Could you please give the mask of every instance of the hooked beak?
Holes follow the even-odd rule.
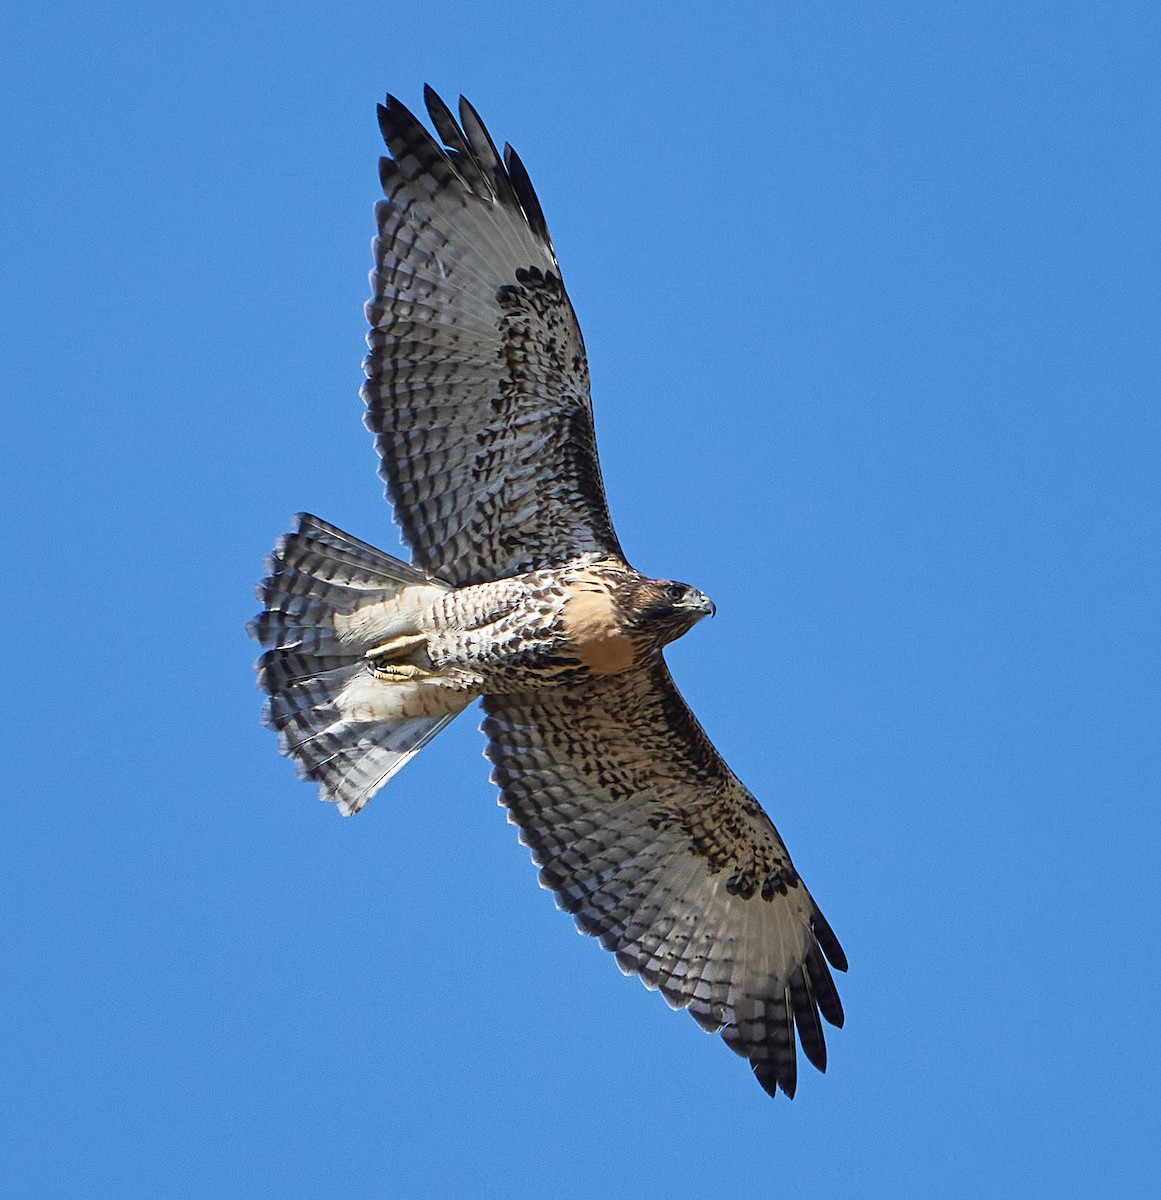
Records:
[[[716,612],[716,605],[706,596],[702,593],[699,593],[699,599],[695,606],[696,611],[703,616],[713,617]]]

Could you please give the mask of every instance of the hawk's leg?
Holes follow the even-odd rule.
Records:
[[[412,661],[403,661],[418,651],[426,650],[426,637],[421,634],[396,637],[366,651],[364,656],[372,669],[377,675],[400,679],[413,679],[433,675],[432,671]]]

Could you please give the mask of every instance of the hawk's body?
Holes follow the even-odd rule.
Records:
[[[826,1067],[820,1016],[839,1025],[843,1014],[825,959],[845,970],[845,958],[765,813],[716,752],[672,683],[660,651],[714,607],[689,585],[644,577],[626,563],[609,518],[597,462],[583,341],[560,277],[544,218],[521,163],[507,147],[502,162],[475,112],[463,101],[457,121],[429,89],[427,106],[445,147],[439,147],[406,109],[390,98],[380,120],[392,157],[381,162],[386,200],[380,204],[365,396],[390,497],[415,561],[411,567],[310,516],[276,547],[253,632],[267,648],[258,667],[282,749],[346,815],[355,811],[472,699],[483,697],[493,779],[558,902],[635,974],[747,1058],[767,1091],[795,1089],[795,1026],[809,1060]]]

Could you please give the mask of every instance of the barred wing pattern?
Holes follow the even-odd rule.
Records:
[[[825,1071],[826,1051],[821,1019],[841,1027],[844,1013],[826,961],[841,971],[848,965],[838,941],[796,873],[778,832],[757,802],[725,764],[680,695],[659,654],[653,665],[572,689],[485,697],[487,750],[502,799],[541,870],[541,879],[584,933],[597,936],[625,973],[636,974],[675,1008],[687,1008],[703,1030],[720,1031],[730,1048],[747,1059],[764,1090],[793,1096],[796,1085],[795,1026],[807,1059]]]
[[[609,517],[597,458],[584,345],[537,198],[519,157],[506,145],[502,160],[474,109],[461,98],[459,123],[429,87],[424,92],[430,117],[446,148],[441,148],[416,118],[392,96],[380,110],[380,125],[391,156],[380,161],[385,200],[378,204],[372,296],[367,308],[370,350],[363,393],[389,497],[416,565],[458,587],[561,563],[586,552],[622,557]]]

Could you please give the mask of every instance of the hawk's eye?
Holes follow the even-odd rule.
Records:
[[[682,584],[676,583],[670,583],[664,589],[664,595],[666,599],[675,602],[684,599],[686,593],[686,589]]]

